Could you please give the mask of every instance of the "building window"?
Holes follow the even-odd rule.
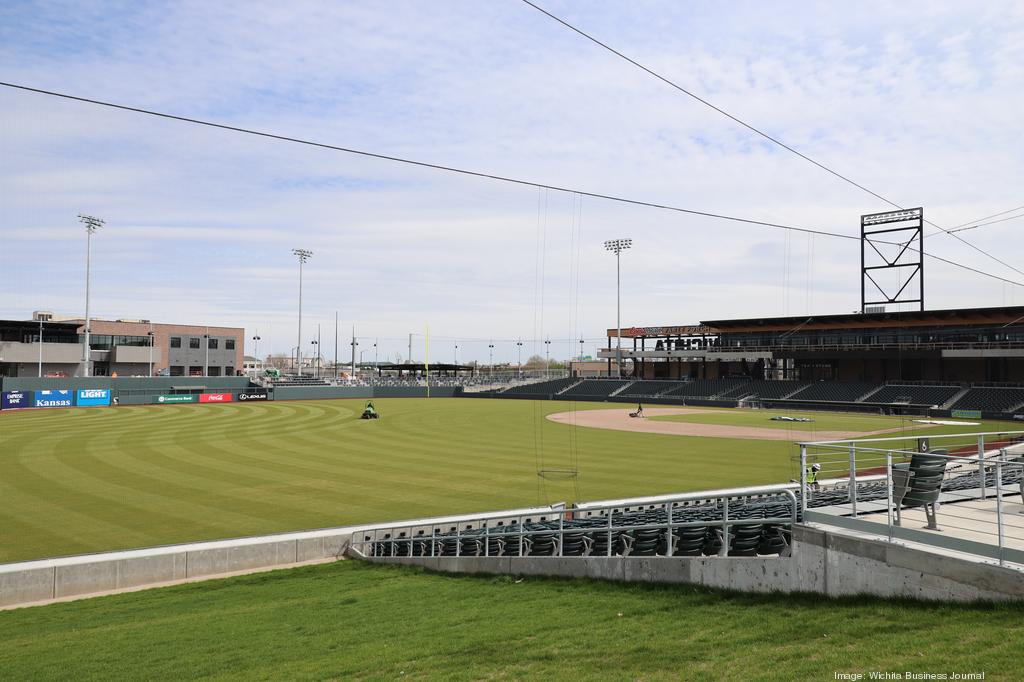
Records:
[[[189,366],[189,376],[203,376],[203,366]]]
[[[208,341],[208,348],[210,349],[214,349],[214,350],[218,348],[218,339],[214,338],[209,338]]]
[[[181,337],[171,337],[169,342],[170,348],[181,348]]]
[[[197,337],[191,337],[189,340],[189,349],[200,349],[200,343],[201,339]]]
[[[225,349],[228,350],[235,350],[235,339],[231,338],[225,340]]]
[[[208,376],[212,377],[221,376],[221,367],[217,366],[210,366],[208,370]]]
[[[169,375],[177,377],[178,376],[184,376],[184,366],[169,366]]]
[[[225,376],[234,376],[235,372],[235,368],[231,366],[227,366],[224,368],[224,372]]]

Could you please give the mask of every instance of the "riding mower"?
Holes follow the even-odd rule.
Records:
[[[368,401],[361,415],[360,419],[379,419],[379,413],[375,409],[373,405],[372,401]]]

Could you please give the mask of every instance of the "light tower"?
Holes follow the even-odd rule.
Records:
[[[616,239],[603,242],[605,249],[614,252],[616,256],[616,278],[617,300],[617,330],[616,371],[619,379],[622,375],[621,330],[621,291],[620,287],[621,279],[620,256],[622,251],[631,248],[632,239]]]
[[[104,220],[93,216],[79,214],[78,218],[85,225],[87,233],[86,297],[85,330],[83,353],[83,376],[88,377],[91,369],[90,364],[91,359],[90,336],[91,329],[90,302],[91,251],[91,235],[104,225]]]
[[[298,340],[297,353],[297,372],[301,377],[301,357],[302,335],[302,299],[303,277],[303,266],[313,254],[312,251],[304,249],[293,249],[292,252],[299,260],[299,284],[298,307],[298,332],[297,336]]]

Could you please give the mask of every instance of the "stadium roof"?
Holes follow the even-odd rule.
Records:
[[[790,331],[798,327],[802,330],[825,329],[861,329],[955,326],[1024,325],[1024,305],[1001,307],[970,308],[916,311],[799,316],[704,321],[697,325],[622,328],[622,338],[643,338],[671,336],[687,336],[728,332]],[[615,338],[616,329],[608,329],[608,337]]]

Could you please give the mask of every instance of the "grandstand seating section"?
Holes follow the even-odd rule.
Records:
[[[672,389],[680,386],[682,382],[665,380],[643,380],[635,382],[619,395],[627,396],[644,397],[650,397],[662,394]]]
[[[887,384],[864,399],[864,402],[875,403],[907,403],[919,405],[941,405],[955,396],[962,388],[958,386],[932,386],[893,384]]]
[[[749,380],[741,378],[728,378],[730,379],[695,380],[682,383],[675,388],[662,395],[666,397],[689,397],[710,398],[726,392],[739,385],[749,383]]]
[[[574,378],[559,379],[515,386],[500,392],[500,395],[511,395],[540,396],[545,397],[556,394],[567,387],[575,383],[580,380]]]
[[[871,391],[880,387],[879,383],[856,382],[846,383],[821,381],[814,383],[788,398],[792,400],[822,401],[833,402],[854,402]]]
[[[970,390],[953,404],[951,409],[970,410],[980,410],[986,412],[1004,412],[1024,403],[1024,388],[1007,388],[977,387]]]
[[[563,397],[587,399],[600,399],[608,397],[617,390],[631,383],[631,380],[602,380],[586,380],[577,385],[571,387],[560,394]]]
[[[779,380],[774,381],[756,380],[739,385],[721,396],[731,398],[743,398],[751,396],[757,399],[780,399],[804,385],[806,382]]]
[[[484,392],[478,395],[513,396],[599,401],[614,397],[639,400],[656,398],[667,400],[705,399],[778,401],[880,404],[944,405],[965,389],[959,385],[880,384],[868,382],[809,382],[786,380],[752,380],[745,378],[734,378],[699,380],[636,380],[564,378]],[[988,413],[1008,413],[1011,409],[1024,415],[1024,388],[974,387],[957,399],[952,409],[978,410]]]

